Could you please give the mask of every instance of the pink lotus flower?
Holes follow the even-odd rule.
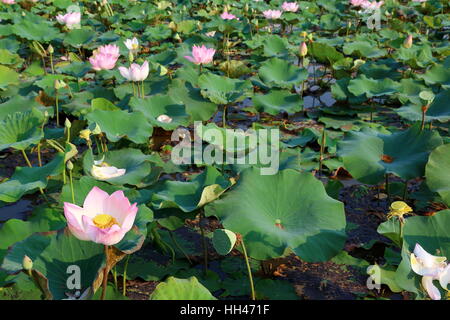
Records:
[[[8,4],[15,4],[15,0],[0,0],[3,2],[1,3]]]
[[[280,18],[280,17],[282,13],[280,10],[265,10],[267,11],[263,11],[263,15],[268,19],[276,19]]]
[[[110,70],[114,68],[117,61],[120,55],[119,51],[119,47],[115,45],[107,45],[99,47],[97,50],[94,50],[93,55],[89,59],[90,62],[94,70],[98,71],[101,70]]]
[[[284,11],[291,12],[297,12],[297,11],[299,7],[297,3],[295,2],[285,2],[282,4],[282,8]]]
[[[64,213],[67,220],[69,229],[74,236],[83,241],[91,241],[105,245],[114,245],[121,241],[127,232],[132,228],[138,209],[136,203],[131,206],[128,199],[124,196],[123,191],[117,191],[110,195],[97,187],[94,187],[86,197],[82,208],[74,204],[66,202],[64,204]]]
[[[61,24],[63,24],[67,26],[69,28],[71,28],[75,26],[80,24],[81,18],[81,13],[79,12],[70,12],[64,15],[58,15],[56,16],[56,20]]]
[[[365,1],[367,0],[351,0],[350,3],[354,6],[361,6],[361,4]]]
[[[198,65],[199,64],[205,64],[210,63],[213,61],[213,57],[216,51],[216,50],[212,48],[208,48],[204,45],[200,46],[194,45],[192,48],[192,57],[190,56],[184,56],[186,59]]]
[[[138,64],[134,63],[128,68],[124,67],[120,67],[118,68],[122,76],[127,79],[127,80],[136,82],[139,81],[143,81],[148,77],[149,71],[149,66],[148,61],[145,61],[141,66]]]
[[[361,7],[365,9],[373,10],[378,9],[384,4],[384,1],[378,1],[380,2],[374,1],[372,2],[368,1],[364,1],[361,3]]]
[[[225,20],[232,20],[234,19],[239,20],[236,16],[225,11],[221,14],[221,16],[220,17]]]

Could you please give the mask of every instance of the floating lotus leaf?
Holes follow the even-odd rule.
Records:
[[[442,198],[447,205],[450,206],[450,144],[446,144],[438,147],[431,153],[427,164],[425,170],[426,182],[429,187],[433,191],[437,192]]]
[[[335,48],[327,44],[318,42],[313,42],[309,47],[308,45],[309,52],[318,62],[327,64],[331,65],[336,62],[343,59],[344,55],[336,50]]]
[[[161,127],[166,130],[173,130],[181,126],[188,126],[190,118],[186,112],[183,104],[179,104],[177,100],[168,95],[155,95],[144,99],[138,99],[133,97],[130,101],[130,105],[134,111],[141,111],[154,127]],[[158,117],[162,115],[166,115],[172,119],[169,123],[159,121]]]
[[[5,88],[10,85],[17,84],[18,84],[19,80],[19,75],[17,72],[12,69],[5,66],[0,65],[0,88]]]
[[[442,144],[442,139],[436,131],[432,131],[426,130],[421,132],[419,126],[414,126],[408,129],[391,134],[383,134],[371,129],[364,129],[359,132],[349,132],[346,138],[338,144],[338,153],[343,159],[345,167],[351,174],[356,179],[361,182],[369,184],[377,184],[382,181],[386,173],[392,173],[402,178],[407,180],[423,176],[426,162],[427,163],[430,152],[438,146]]]
[[[308,72],[306,69],[302,69],[284,60],[277,58],[272,58],[262,64],[259,70],[259,76],[264,83],[268,85],[275,86],[283,88],[291,88],[295,85],[299,85],[301,82],[306,80],[308,76]]]
[[[450,71],[449,67],[441,64],[435,66],[430,69],[424,74],[420,76],[427,84],[431,84],[433,85],[437,84],[442,86],[442,87],[446,89],[450,89]]]
[[[281,256],[287,247],[291,248],[299,257],[306,261],[312,262],[325,261],[331,258],[341,250],[345,241],[345,220],[343,204],[328,196],[322,183],[309,173],[303,173],[290,169],[283,170],[274,175],[261,175],[259,168],[251,168],[242,172],[237,184],[220,199],[206,206],[205,214],[214,215],[220,218],[224,227],[243,236],[249,255],[254,258],[262,260]]]
[[[90,123],[97,123],[110,141],[115,142],[119,141],[121,138],[125,138],[133,142],[140,144],[146,143],[151,136],[153,131],[153,128],[141,112],[135,112],[129,113],[125,111],[118,110],[116,111],[110,111],[96,110],[86,115],[86,117]]]
[[[106,180],[108,182],[115,185],[125,185],[123,184],[139,185],[146,176],[148,176],[151,170],[151,165],[148,161],[148,156],[143,154],[140,150],[124,148],[124,149],[108,151],[104,156],[103,162],[119,169],[125,169],[126,171],[124,175]],[[92,176],[91,171],[92,167],[94,164],[94,160],[100,160],[102,159],[94,159],[92,154],[88,149],[83,159],[83,167],[86,175]],[[99,156],[94,157],[99,158]]]
[[[365,94],[369,98],[387,95],[392,94],[397,92],[399,88],[399,83],[392,80],[388,78],[381,80],[377,80],[368,78],[363,74],[358,77],[354,79],[349,82],[348,90],[353,94],[357,96]]]
[[[217,300],[203,285],[198,282],[197,278],[193,277],[186,279],[180,279],[173,277],[169,277],[166,281],[159,284],[150,296],[150,300]]]
[[[303,106],[303,102],[298,94],[292,94],[288,91],[272,90],[271,92],[265,95],[255,95],[252,100],[257,110],[261,112],[261,111],[266,112],[273,115],[277,115],[281,112],[286,112],[290,114],[297,112],[301,110]]]

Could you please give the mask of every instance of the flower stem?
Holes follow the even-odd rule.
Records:
[[[39,167],[42,167],[41,152],[41,142],[39,142],[37,148],[38,157],[38,161]]]
[[[74,190],[73,184],[73,181],[72,170],[69,170],[69,176],[70,184],[72,199],[72,203],[76,204],[75,203]]]
[[[202,243],[204,255],[204,274],[206,277],[208,270],[208,252],[205,234],[202,224],[204,222],[202,221],[204,217],[203,213],[201,213],[200,216],[199,226],[200,228],[202,239]]]
[[[32,167],[31,163],[29,159],[26,154],[25,150],[21,150],[23,156],[26,162],[29,167]]]
[[[58,128],[59,126],[59,103],[58,90],[56,90],[55,106],[56,108],[56,122]]]
[[[252,275],[252,273],[248,257],[246,249],[243,238],[242,236],[241,241],[241,246],[243,250],[244,256],[246,263],[249,279],[249,281],[251,289],[251,298],[252,300],[256,300],[256,298],[253,280]]]
[[[107,279],[109,271],[108,268],[108,247],[106,244],[104,247],[104,251],[106,259],[106,264],[104,270],[103,276],[102,287],[101,300],[104,300],[105,298],[107,286]]]
[[[125,296],[126,296],[126,291],[127,283],[126,285],[127,276],[127,272],[128,264],[130,256],[131,255],[127,255],[127,257],[125,263],[123,277],[123,282],[122,295]]]

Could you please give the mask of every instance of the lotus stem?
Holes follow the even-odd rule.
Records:
[[[324,156],[324,152],[326,140],[326,132],[324,127],[322,131],[321,143],[320,150],[319,167],[319,174],[321,177],[322,173],[323,162]]]
[[[222,121],[222,127],[225,128],[226,128],[226,119],[227,107],[225,104],[223,108]]]
[[[74,190],[73,183],[73,179],[72,170],[69,170],[69,177],[70,183],[71,193],[72,199],[72,203],[75,203]]]
[[[141,86],[142,90],[141,88],[141,93],[143,100],[145,98],[145,94],[144,81],[141,82]]]
[[[50,53],[50,61],[52,74],[53,74],[55,73],[54,68],[53,59],[53,55],[54,54]]]
[[[116,267],[114,267],[113,271],[113,275],[114,283],[116,290],[118,289],[117,272]]]
[[[204,274],[206,277],[208,270],[208,252],[205,234],[202,224],[202,221],[204,217],[203,213],[201,213],[200,216],[199,225],[201,233],[202,238],[202,242],[204,257]]]
[[[105,245],[104,247],[104,251],[106,259],[106,264],[104,270],[103,276],[102,287],[101,300],[105,300],[106,291],[107,287],[107,279],[109,271],[108,268],[108,250],[109,246]]]
[[[126,285],[127,277],[127,272],[128,264],[130,256],[131,255],[127,255],[127,257],[125,263],[123,277],[123,282],[122,295],[125,296],[126,296],[126,292],[127,284]]]
[[[39,167],[42,167],[41,154],[41,142],[39,141],[37,148],[38,159],[38,163]]]
[[[248,257],[243,237],[241,237],[241,245],[246,263],[249,279],[249,281],[251,289],[251,298],[252,300],[256,300],[255,290],[253,280],[252,273]]]
[[[26,154],[25,150],[21,150],[23,156],[27,164],[31,169],[32,165],[29,159]]]
[[[56,109],[56,122],[58,128],[59,126],[59,103],[58,90],[56,89],[55,105]]]
[[[174,236],[172,231],[169,230],[169,234],[171,238],[171,239],[175,245],[183,254],[192,266],[192,262],[188,255],[186,253],[176,240]]]

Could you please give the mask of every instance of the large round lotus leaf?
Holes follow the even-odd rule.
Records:
[[[268,85],[280,87],[285,88],[291,88],[295,85],[297,85],[308,78],[308,72],[306,69],[302,69],[284,60],[277,58],[273,58],[269,60],[264,62],[259,70],[259,76],[264,83]]]
[[[92,30],[88,29],[73,29],[66,34],[64,38],[64,43],[71,46],[78,48],[91,42],[95,34]]]
[[[46,42],[58,38],[61,34],[58,29],[52,26],[54,22],[50,22],[49,19],[44,18],[38,15],[30,13],[22,17],[16,16],[14,23],[12,27],[13,32],[17,35],[28,40],[33,40],[41,42]]]
[[[47,185],[48,177],[58,175],[62,173],[64,169],[64,154],[58,153],[52,161],[41,167],[17,167],[12,177],[7,181],[0,183],[0,201],[9,202],[14,202],[20,199],[24,194],[35,191],[39,188],[45,188]]]
[[[125,174],[119,177],[108,179],[106,181],[112,184],[119,185],[129,184],[134,185],[139,185],[142,181],[151,171],[151,164],[147,161],[149,157],[137,149],[126,149],[108,151],[104,156],[103,161],[109,165],[117,168],[126,170]],[[94,159],[92,154],[88,149],[83,159],[83,167],[86,175],[92,176],[91,171],[92,167],[94,164],[94,160],[102,160],[100,159]]]
[[[450,234],[448,226],[450,225],[450,210],[443,210],[436,213],[432,216],[414,216],[407,219],[403,230],[403,240],[402,261],[397,270],[395,280],[400,287],[411,292],[417,292],[420,288],[420,281],[421,277],[412,271],[410,263],[410,253],[413,252],[415,245],[419,244],[428,252],[433,255],[447,257],[447,260],[450,256]]]
[[[181,126],[188,126],[190,118],[188,114],[186,113],[184,105],[179,103],[169,95],[155,95],[144,99],[132,98],[130,101],[130,105],[134,111],[141,111],[154,127],[161,127],[166,130],[173,130]],[[157,120],[160,115],[168,115],[173,120],[169,123],[163,122]]]
[[[222,177],[219,171],[212,167],[206,167],[205,171],[195,177],[190,181],[186,182],[178,181],[172,181],[168,180],[163,182],[155,188],[152,203],[157,209],[170,208],[178,208],[185,212],[191,212],[212,201],[218,197],[229,187],[229,181]]]
[[[49,297],[53,299],[58,300],[67,298],[66,292],[72,292],[77,291],[68,289],[68,281],[72,283],[69,278],[74,272],[72,268],[79,268],[81,292],[90,287],[101,271],[105,263],[103,246],[90,241],[81,241],[74,237],[67,229],[58,233],[54,232],[45,234],[35,234],[25,240],[14,244],[6,256],[2,265],[3,269],[10,273],[14,273],[22,270],[22,261],[25,254],[33,260],[33,269],[41,274],[40,276],[49,282],[43,281],[49,293]]]
[[[250,256],[256,259],[262,260],[281,256],[288,246],[301,258],[309,262],[327,261],[341,250],[345,241],[345,223],[344,207],[342,203],[328,196],[322,183],[309,173],[303,173],[290,169],[283,170],[274,175],[261,175],[259,168],[251,168],[242,172],[241,176],[233,189],[225,193],[224,197],[208,205],[205,211],[207,215],[214,215],[220,218],[224,227],[243,236]]]
[[[426,166],[425,171],[426,181],[431,190],[437,192],[442,198],[446,204],[450,206],[450,144],[446,144],[436,148],[430,155],[428,162]]]
[[[159,284],[150,296],[150,300],[217,300],[209,291],[209,290],[199,283],[196,277],[192,277],[188,279],[180,279],[173,277],[169,277],[166,281]]]
[[[450,100],[450,90],[446,90],[438,94],[430,105],[425,114],[425,122],[428,122],[436,120],[440,122],[445,122],[450,120],[450,108],[448,107],[448,103]],[[422,103],[417,104],[413,104],[407,105],[395,110],[400,116],[407,119],[411,121],[421,121],[422,117]]]
[[[40,104],[34,99],[30,97],[25,97],[19,95],[11,97],[7,102],[0,104],[0,121],[5,120],[7,116],[12,114],[16,112],[26,112],[31,110],[34,108],[41,111],[42,115],[46,110],[50,116],[53,116],[54,108],[50,107],[45,107]]]
[[[385,56],[388,52],[384,49],[378,49],[376,45],[374,45],[368,41],[358,40],[359,41],[354,41],[346,43],[343,47],[343,50],[346,55],[351,55],[354,53],[361,57],[370,58],[377,58]]]
[[[125,137],[127,139],[133,142],[140,144],[146,143],[152,134],[153,128],[141,112],[135,112],[129,113],[125,111],[117,110],[119,111],[112,111],[96,110],[86,115],[86,117],[90,123],[97,123],[110,141],[116,142]]]
[[[210,119],[213,114],[217,111],[217,105],[203,98],[201,94],[201,90],[192,86],[189,82],[184,82],[179,79],[174,79],[170,87],[168,92],[169,96],[176,100],[180,103],[184,104],[186,108],[186,112],[191,116],[193,121],[205,121]]]
[[[15,71],[12,69],[5,66],[0,65],[0,88],[5,88],[10,85],[19,83],[19,74]]]
[[[448,66],[444,65],[436,65],[430,69],[424,74],[420,76],[427,84],[433,84],[431,85],[437,84],[441,85],[444,88],[449,89],[450,87],[450,70]]]
[[[198,80],[198,84],[202,90],[202,95],[208,98],[213,102],[217,104],[225,104],[234,103],[242,100],[249,96],[253,93],[253,87],[250,81],[244,80],[233,79],[217,75],[211,73],[207,73],[200,76]]]
[[[266,112],[273,115],[277,115],[281,112],[286,112],[290,114],[297,112],[301,110],[303,105],[303,102],[298,94],[292,94],[288,91],[272,90],[271,92],[265,95],[255,95],[252,100],[256,108],[259,112]]]
[[[392,94],[398,91],[400,84],[388,78],[381,80],[377,80],[368,78],[363,74],[358,77],[354,79],[349,82],[348,90],[353,94],[357,96],[364,94],[369,98],[374,97]]]
[[[37,143],[44,136],[41,128],[43,120],[42,114],[38,110],[34,109],[26,112],[18,112],[8,115],[0,124],[0,151],[9,148],[13,148],[19,150],[25,150],[31,145]]]
[[[405,130],[390,134],[383,134],[371,129],[364,128],[361,132],[349,132],[346,138],[338,143],[338,154],[343,158],[344,166],[355,179],[364,183],[371,184],[377,184],[383,180],[386,173],[392,173],[402,178],[407,180],[423,176],[425,167],[430,152],[438,146],[442,144],[442,139],[437,131],[433,131],[425,130],[421,133],[418,125]]]
[[[332,64],[340,60],[344,59],[344,55],[336,50],[335,48],[327,44],[318,42],[314,42],[308,46],[308,50],[309,52],[318,62],[331,65]]]
[[[264,55],[268,57],[277,56],[286,56],[288,53],[289,43],[286,38],[282,38],[276,35],[267,35],[264,40],[263,42],[264,50]]]

